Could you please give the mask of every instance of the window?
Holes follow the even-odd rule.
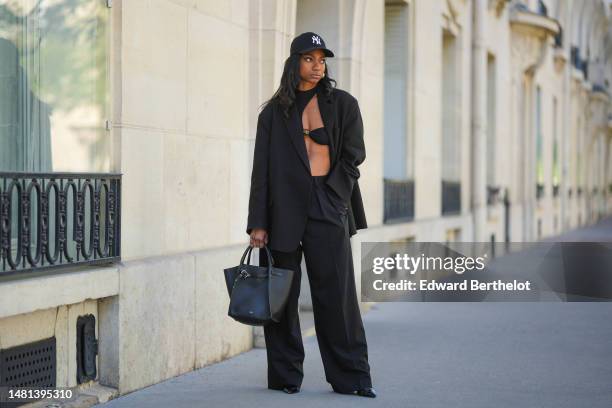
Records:
[[[442,47],[442,84],[441,88],[442,116],[442,135],[442,214],[452,214],[459,213],[461,209],[461,185],[460,181],[461,171],[461,151],[460,124],[461,107],[460,88],[460,67],[458,63],[458,38],[448,30],[443,30]]]
[[[108,171],[110,166],[110,141],[105,129],[108,110],[108,70],[107,31],[108,11],[103,0],[61,0],[53,1],[5,0],[0,15],[0,171],[50,172],[55,171]]]
[[[385,23],[384,42],[385,46],[384,77],[384,145],[384,212],[383,219],[384,223],[406,221],[414,218],[414,196],[413,163],[411,159],[412,148],[408,123],[408,101],[409,43],[409,10],[406,3],[385,3]]]
[[[408,148],[407,105],[408,49],[408,7],[404,4],[395,4],[385,5],[385,23],[384,106],[384,174],[385,178],[400,180],[413,177],[407,161]]]
[[[557,98],[553,96],[553,127],[552,125],[553,133],[553,149],[552,156],[553,160],[552,165],[552,181],[553,195],[558,197],[560,178],[558,136],[557,119],[558,121],[558,105]]]
[[[540,86],[536,87],[536,130],[535,128],[536,134],[536,198],[541,198],[544,193],[544,178],[543,155],[543,143],[541,107],[542,107],[542,94]]]

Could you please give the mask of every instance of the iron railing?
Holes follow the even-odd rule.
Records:
[[[554,40],[554,46],[557,48],[562,48],[563,46],[563,29],[559,24],[559,30],[556,35],[555,33]]]
[[[448,181],[442,180],[442,215],[452,214],[456,214],[460,213],[461,209],[461,186],[460,182]]]
[[[414,180],[403,180],[383,179],[384,189],[384,223],[407,221],[414,219]]]
[[[490,205],[494,205],[498,203],[500,196],[501,187],[499,186],[487,185],[487,204]]]
[[[570,59],[572,64],[576,69],[580,70],[581,68],[581,64],[580,51],[578,47],[576,46],[571,46],[570,53]]]
[[[576,46],[572,46],[570,50],[570,58],[573,66],[578,70],[582,71],[585,79],[588,79],[588,58],[581,58],[581,54],[580,49]]]
[[[608,90],[606,85],[602,83],[594,83],[592,86],[592,91],[595,92],[599,92],[608,95]]]
[[[121,175],[113,173],[46,173],[0,172],[0,276],[74,265],[107,263],[120,260]]]
[[[538,200],[544,197],[545,191],[545,189],[544,184],[540,183],[536,183],[536,199]]]
[[[545,4],[542,0],[538,0],[537,9],[537,13],[543,16],[548,16],[548,10]]]

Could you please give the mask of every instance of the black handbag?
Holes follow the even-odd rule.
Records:
[[[256,326],[262,326],[272,322],[280,322],[288,298],[294,275],[294,270],[277,268],[273,267],[273,258],[268,248],[264,246],[268,260],[268,266],[260,266],[250,265],[251,254],[253,247],[249,246],[243,254],[239,265],[231,268],[224,269],[225,280],[230,300],[228,315],[237,321],[246,324]],[[244,261],[248,253],[248,258],[245,265]]]

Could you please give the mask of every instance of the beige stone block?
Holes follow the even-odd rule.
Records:
[[[246,233],[246,228],[248,213],[248,195],[250,191],[251,171],[251,164],[253,152],[250,141],[244,140],[232,140],[229,145],[230,157],[242,159],[232,160],[229,163],[230,168],[229,183],[230,187],[229,192],[229,225],[230,231],[229,240],[233,243],[248,243],[249,237]]]
[[[4,349],[53,337],[55,333],[55,323],[58,312],[56,308],[49,308],[51,309],[41,310],[36,312],[7,317],[0,320],[0,349]]]
[[[235,9],[238,5],[239,2],[232,0],[226,1],[204,0],[171,0],[176,3],[182,5],[195,11],[200,14],[209,16],[220,20],[224,20],[231,23],[233,14],[239,12]]]
[[[220,139],[206,138],[173,134],[167,134],[164,138],[163,178],[165,195],[165,216],[160,221],[165,224],[164,244],[167,252],[177,252],[227,244],[229,239],[229,221],[231,216],[229,198],[232,187],[230,183],[230,150],[228,142]]]
[[[123,122],[133,125],[185,131],[186,105],[187,33],[187,10],[172,2],[160,0],[135,0],[123,3],[123,46],[122,50]]]
[[[162,253],[164,249],[164,230],[165,206],[163,176],[163,138],[161,133],[137,129],[122,128],[121,133],[123,185],[122,204],[122,258],[125,260]]]
[[[374,2],[364,2],[365,9],[360,16],[356,11],[355,18],[362,18],[362,28],[356,28],[353,32],[356,38],[352,41],[347,43],[352,47],[355,43],[363,46],[357,48],[355,57],[363,66],[363,70],[364,74],[377,75],[384,73],[384,63],[371,63],[371,61],[384,61],[384,23],[385,19],[384,14],[384,2]],[[358,53],[358,48],[362,48],[362,53]]]
[[[352,94],[358,98],[364,126],[364,139],[366,147],[366,159],[360,167],[360,187],[364,203],[368,224],[373,226],[382,224],[383,216],[383,184],[384,136],[383,111],[383,81],[382,77],[375,75],[363,74],[364,84],[359,95]]]
[[[196,276],[196,368],[220,361],[242,352],[249,350],[252,346],[252,327],[236,322],[227,315],[229,299],[222,269],[237,265],[246,245],[239,245],[213,250],[209,250],[195,254]]]
[[[251,1],[249,0],[231,0],[231,21],[236,24],[240,25],[246,28],[249,28],[249,9]]]
[[[254,80],[259,81],[260,85],[259,89],[262,95],[260,103],[270,98],[279,86],[281,77],[283,70],[285,61],[289,53],[289,48],[285,49],[284,44],[286,41],[286,34],[278,31],[269,30],[257,31],[258,41],[250,44],[259,48],[251,50],[250,67],[257,67],[260,73],[257,77],[253,77],[254,72],[250,69],[249,76],[249,80]]]
[[[200,13],[190,11],[189,15],[188,86],[188,111],[187,130],[189,134],[212,135],[216,137],[237,138],[247,137],[245,129],[247,114],[247,82],[248,52],[247,47],[248,33],[246,29]]]
[[[290,15],[294,16],[295,9],[295,5],[292,9],[292,1],[288,0],[263,0],[260,2],[261,6],[258,13],[253,13],[257,15],[257,24],[256,26],[263,30],[281,30],[292,23],[284,19]],[[252,20],[251,24],[255,26]]]
[[[70,342],[76,342],[76,338],[71,340],[69,336],[69,321],[68,306],[64,305],[56,309],[55,325],[56,347],[57,370],[56,371],[56,383],[57,387],[68,387],[70,382],[69,379],[68,360],[70,357]]]
[[[328,63],[328,71],[331,78],[337,80],[337,87],[347,91],[361,101],[361,90],[363,87],[360,80],[356,77],[361,75],[360,69],[361,65],[359,62],[349,58],[331,58]],[[353,76],[352,73],[356,71],[357,75]]]
[[[441,214],[441,175],[439,162],[423,157],[419,157],[417,152],[415,162],[415,218],[421,219],[426,218],[439,217]]]
[[[120,306],[119,310],[120,316],[119,330],[120,342],[120,390],[121,394],[147,386],[192,370],[194,366],[194,256],[184,256],[155,258],[127,263],[121,271],[121,288],[119,298]]]
[[[118,268],[113,266],[96,267],[88,266],[79,270],[30,279],[21,279],[4,282],[0,287],[0,318],[28,313],[39,310],[44,310],[67,304],[79,303],[87,299],[94,299],[113,295],[118,293],[119,283]]]
[[[112,296],[102,299],[98,301],[99,329],[99,349],[98,362],[99,374],[98,376],[100,384],[112,387],[116,389],[119,387],[119,363],[120,357],[119,310],[119,296]]]

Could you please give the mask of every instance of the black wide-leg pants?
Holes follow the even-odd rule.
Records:
[[[299,248],[292,252],[271,251],[276,267],[294,270],[295,274],[282,321],[264,326],[268,365],[268,388],[281,389],[286,386],[302,386],[304,351],[298,313],[298,299],[300,291],[302,253],[305,258],[311,293],[316,334],[327,380],[338,392],[351,392],[358,389],[372,386],[368,358],[366,338],[358,304],[348,226],[347,209],[338,197],[325,184],[326,176],[312,176],[313,189],[306,226]],[[265,265],[267,261],[264,251],[260,251],[260,264]]]

